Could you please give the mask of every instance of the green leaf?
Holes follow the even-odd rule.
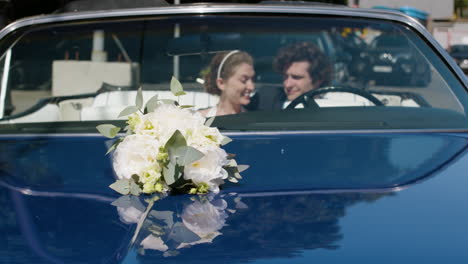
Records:
[[[229,138],[230,137],[224,136],[221,142],[221,145],[225,145],[231,142],[233,140]]]
[[[137,185],[133,179],[132,179],[130,180],[129,181],[129,188],[130,194],[137,196],[142,192],[141,188]]]
[[[158,101],[160,101],[165,104],[173,104],[178,105],[177,101],[170,99],[161,99]]]
[[[99,125],[96,127],[99,132],[104,136],[109,138],[113,138],[117,135],[120,130],[120,128],[110,124],[101,124],[103,125]]]
[[[186,93],[183,90],[183,88],[180,82],[173,76],[171,80],[170,89],[172,93],[176,96],[184,95]]]
[[[215,116],[213,116],[207,119],[206,120],[204,125],[210,127],[214,120],[215,120]]]
[[[117,181],[110,185],[109,187],[114,190],[123,195],[127,195],[130,194],[130,185],[128,180],[117,180]]]
[[[170,185],[176,182],[182,176],[182,172],[180,167],[175,163],[169,162],[163,169],[163,175],[165,182],[169,185]]]
[[[239,165],[237,166],[238,170],[239,173],[244,171],[248,169],[250,166],[248,165]]]
[[[233,167],[226,167],[224,168],[228,174],[228,178],[235,178],[234,175],[234,173],[237,173],[237,168]]]
[[[119,115],[117,116],[120,117],[121,117],[129,115],[134,113],[138,111],[140,109],[135,106],[129,106],[127,107],[121,111]]]
[[[235,178],[230,178],[232,177],[228,178],[228,181],[235,183],[238,183],[238,180]]]
[[[192,147],[188,146],[184,146],[177,148],[174,153],[176,159],[179,166],[183,166],[188,165],[202,158],[204,155],[203,153]]]
[[[227,165],[227,166],[232,167],[237,167],[238,166],[237,162],[233,159],[230,159]]]
[[[165,145],[165,148],[168,152],[170,161],[175,164],[176,162],[177,164],[176,155],[176,150],[179,148],[187,145],[184,137],[180,131],[176,130],[170,138]]]
[[[154,95],[151,99],[150,98],[146,104],[146,108],[145,106],[147,113],[152,112],[157,108],[158,104],[158,95]]]
[[[237,172],[235,172],[234,175],[235,178],[238,179],[242,179],[242,176]]]
[[[116,149],[116,148],[123,140],[123,138],[118,138],[111,146],[108,150],[105,155],[109,154],[111,152]]]
[[[140,87],[137,92],[136,98],[135,101],[135,105],[137,108],[137,109],[141,110],[143,105],[143,97],[142,88]]]

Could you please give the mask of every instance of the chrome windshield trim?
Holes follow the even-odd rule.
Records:
[[[343,135],[352,134],[424,134],[445,134],[453,136],[457,134],[467,134],[468,137],[468,129],[392,129],[387,129],[385,130],[315,130],[293,131],[295,130],[287,131],[258,131],[236,132],[225,132],[221,131],[223,135],[230,136],[270,136],[293,135],[333,134],[339,134]],[[102,137],[104,140],[104,136],[96,132],[97,133],[62,133],[58,134],[54,133],[36,133],[14,134],[0,134],[0,139],[15,137],[16,138],[44,138],[51,137],[49,138],[72,137]],[[117,135],[120,136],[125,136],[124,132]],[[111,138],[106,140],[112,140]]]
[[[402,22],[415,27],[419,25],[420,28],[424,28],[418,21],[402,13],[383,10],[372,9],[349,8],[345,7],[341,8],[331,7],[272,5],[210,5],[185,5],[165,7],[145,8],[95,11],[44,15],[25,18],[16,21],[6,26],[0,33],[0,38],[2,38],[11,31],[24,27],[32,25],[66,22],[79,21],[91,19],[106,19],[113,18],[154,16],[167,15],[185,15],[189,14],[198,15],[208,14],[243,13],[260,13],[265,14],[269,13],[276,14],[295,14],[337,16],[352,16],[366,18],[374,18],[390,20]]]
[[[192,5],[183,5],[146,8],[111,10],[104,10],[102,11],[67,13],[37,16],[19,20],[8,25],[0,31],[0,39],[4,37],[11,32],[20,28],[35,25],[63,22],[81,21],[89,19],[106,19],[128,17],[141,17],[155,15],[184,15],[223,14],[229,13],[232,14],[240,13],[283,14],[336,16],[383,19],[385,20],[403,23],[411,27],[426,38],[433,47],[434,47],[456,74],[459,80],[468,88],[468,79],[450,56],[426,29],[415,19],[405,14],[393,11],[377,9],[367,9],[344,7],[324,7],[301,5],[269,5],[227,4],[223,5],[215,4],[194,4]]]

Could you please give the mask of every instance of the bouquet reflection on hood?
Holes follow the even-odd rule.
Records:
[[[154,250],[162,252],[165,257],[178,255],[180,249],[187,248],[199,244],[212,243],[215,238],[222,235],[221,231],[224,226],[229,215],[235,213],[237,209],[244,209],[248,207],[235,194],[226,194],[228,195],[216,196],[204,195],[187,199],[188,203],[185,203],[180,213],[172,210],[164,211],[159,211],[155,209],[151,209],[150,205],[146,208],[138,198],[133,196],[124,196],[112,203],[117,209],[119,215],[120,221],[126,224],[138,224],[136,231],[134,245],[138,245],[140,254],[144,254],[146,250]]]

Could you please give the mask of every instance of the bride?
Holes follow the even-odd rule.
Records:
[[[200,113],[205,117],[225,115],[241,113],[246,111],[244,107],[250,103],[250,96],[255,90],[253,60],[249,54],[243,51],[233,50],[233,51],[221,53],[214,56],[209,66],[210,70],[205,76],[205,80],[204,84],[206,92],[220,97],[219,102],[216,106],[201,110]]]

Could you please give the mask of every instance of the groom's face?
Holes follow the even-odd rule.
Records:
[[[312,78],[308,72],[309,66],[310,68],[310,63],[305,61],[295,62],[290,65],[285,72],[283,76],[283,81],[284,91],[289,101],[293,100],[299,96],[311,90],[315,89]]]

